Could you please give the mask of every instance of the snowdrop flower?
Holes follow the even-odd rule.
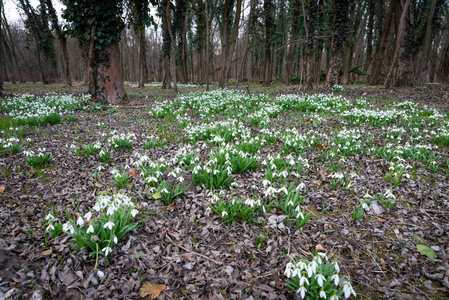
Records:
[[[326,299],[326,294],[323,289],[322,291],[321,289],[320,294],[320,298]]]
[[[131,212],[132,217],[134,217],[140,212],[136,209],[133,209]]]
[[[46,222],[47,221],[51,220],[49,221],[55,221],[56,219],[50,212],[45,218]]]
[[[272,184],[271,183],[269,180],[265,179],[265,181],[264,179],[262,183],[264,188],[268,185]]]
[[[45,231],[48,232],[56,229],[55,228],[51,223],[50,225],[48,225]]]
[[[304,219],[304,216],[302,212],[299,212],[296,217],[298,219],[299,218]]]
[[[79,217],[76,224],[80,227],[83,227],[85,223],[82,217],[80,215]]]
[[[294,205],[291,199],[287,204],[289,206],[293,206]]]
[[[109,256],[107,255],[112,252],[112,248],[108,247],[106,247],[101,250],[104,252],[105,252],[105,256]]]
[[[94,229],[93,225],[90,225],[87,230],[86,232],[87,234],[92,233],[94,233]]]
[[[333,280],[335,285],[338,286],[338,285],[340,281],[339,275],[338,274],[334,274],[331,278],[331,280]]]
[[[352,294],[355,298],[356,296],[356,294],[351,285],[348,281],[346,281],[343,286],[344,295],[346,299],[350,297],[351,295]]]
[[[288,193],[288,192],[286,188],[284,187],[283,187],[279,189],[278,188],[277,193],[282,192],[284,192],[286,196]]]
[[[369,209],[369,207],[367,203],[363,202],[362,204],[362,208],[366,210],[367,212]]]
[[[115,235],[113,239],[113,240],[116,245],[118,243],[118,239]]]
[[[177,180],[182,183],[184,181],[184,177],[180,176],[180,178],[179,176]]]
[[[333,264],[334,267],[336,272],[339,273],[340,271],[340,269],[337,261],[334,261]]]
[[[292,274],[292,269],[294,268],[294,264],[290,262],[288,263],[287,263],[285,271],[284,270],[284,275],[289,278],[291,278]]]
[[[91,218],[92,217],[92,213],[90,212],[88,212],[88,213],[84,215],[84,219],[87,221],[89,221]]]
[[[113,230],[111,229],[116,225],[111,221],[107,222],[103,227],[104,228],[109,228],[109,230]]]
[[[324,282],[326,281],[326,279],[322,274],[318,274],[314,277],[317,279],[317,283],[318,283],[320,287],[322,287]]]
[[[223,218],[229,214],[225,211],[223,211],[222,214],[222,218]]]
[[[115,212],[115,207],[116,206],[112,205],[108,207],[107,211],[107,215],[113,215]]]
[[[165,188],[161,190],[161,193],[166,193],[167,194],[170,192]]]
[[[307,289],[303,286],[301,286],[297,291],[296,293],[300,293],[301,298],[305,299],[303,298],[305,298],[305,293],[306,295]]]
[[[75,230],[73,226],[69,223],[65,223],[64,225],[63,223],[63,230],[64,232],[68,232],[68,231],[72,234],[76,233],[75,232]]]
[[[101,279],[104,277],[104,273],[102,271],[98,270],[97,272],[97,276]]]
[[[300,286],[303,286],[305,282],[307,285],[311,285],[310,284],[308,280],[305,276],[302,276],[300,279]]]
[[[339,300],[338,296],[335,294],[331,296],[330,300]]]
[[[302,181],[297,188],[298,190],[298,187],[301,191],[306,188],[306,186]]]

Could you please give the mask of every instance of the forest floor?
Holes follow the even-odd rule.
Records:
[[[0,298],[17,299],[198,299],[299,299],[301,295],[287,286],[286,265],[292,261],[318,261],[318,253],[325,253],[330,261],[338,261],[341,276],[346,275],[359,299],[449,299],[449,88],[441,84],[389,90],[367,86],[349,86],[335,92],[306,97],[291,87],[243,87],[241,92],[225,91],[204,92],[206,87],[181,86],[178,98],[154,85],[140,89],[127,85],[131,103],[117,107],[104,107],[79,100],[86,86],[23,84],[5,84],[5,94],[0,101],[0,200]],[[86,217],[102,193],[127,195],[139,212],[132,220],[139,225],[115,242],[106,241],[113,251],[104,259],[104,249],[99,249],[98,265],[93,250],[73,248],[74,237],[48,228],[72,221],[71,225],[85,234],[89,224],[100,224],[103,231],[102,216]],[[344,279],[333,289],[329,276],[324,287],[329,299],[335,290],[343,298]],[[32,163],[40,154],[52,155],[51,163]],[[317,280],[309,277],[308,292],[320,291]],[[62,115],[44,126],[43,118],[50,113]],[[98,234],[91,239],[104,248],[104,235]],[[324,261],[318,268],[330,268]]]

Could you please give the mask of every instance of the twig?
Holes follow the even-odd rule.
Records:
[[[163,291],[162,292],[171,299],[174,300],[167,292]]]
[[[201,257],[209,260],[219,265],[223,265],[223,263],[219,261],[213,259],[202,254],[198,253],[194,251],[189,250],[186,248],[176,243],[167,235],[165,236],[176,246],[186,251]]]

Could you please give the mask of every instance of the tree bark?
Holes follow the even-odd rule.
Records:
[[[176,52],[175,47],[176,43],[174,35],[172,29],[170,19],[170,1],[167,1],[166,11],[168,19],[167,25],[169,34],[171,40],[172,48],[172,54],[173,52],[172,59],[172,63],[171,61],[172,67],[172,76],[174,85],[174,89],[173,90],[176,95],[178,92],[177,82],[176,67],[176,61],[174,53]]]
[[[372,73],[370,79],[370,85],[377,85],[379,81],[379,75],[380,75],[384,60],[386,48],[387,46],[390,34],[390,30],[392,25],[393,13],[393,4],[390,4],[387,10],[385,20],[382,28],[382,32],[378,49],[374,56]]]
[[[9,24],[8,23],[5,14],[4,9],[3,11],[2,9],[1,14],[3,17],[2,23],[6,32],[4,36],[5,41],[8,41],[8,37],[9,39],[9,43],[14,64],[15,64],[15,68],[13,68],[14,72],[18,73],[19,82],[23,82],[22,72],[20,67],[19,66],[18,60],[16,52],[16,43],[14,43]],[[15,75],[14,73],[14,77],[16,77]]]
[[[432,22],[434,17],[436,5],[437,0],[432,0],[431,6],[426,26],[426,31],[423,51],[422,55],[422,59],[420,63],[421,64],[420,81],[424,82],[428,80],[429,72],[429,65],[430,61],[429,52],[431,47],[432,37],[432,26],[433,22]]]
[[[271,82],[272,72],[272,37],[274,28],[273,5],[272,0],[264,0],[265,27],[265,51],[264,55],[263,74],[263,86],[270,86]]]
[[[348,27],[348,12],[350,4],[350,0],[335,0],[334,7],[334,11],[335,15],[331,45],[330,60],[329,67],[326,79],[326,87],[330,88],[339,83],[338,82],[340,69],[342,62],[344,50],[346,42],[346,35]]]
[[[123,76],[120,55],[120,47],[118,41],[112,41],[110,45],[104,46],[99,52],[99,59],[100,61],[98,69],[98,98],[103,102],[114,105],[123,103],[124,102],[129,102],[129,98],[126,93],[124,87]]]
[[[145,35],[145,30],[140,29],[139,32],[139,83],[138,87],[140,88],[144,88],[145,80],[145,42],[146,44]]]
[[[242,0],[237,0],[236,7],[236,12],[231,36],[230,47],[229,52],[227,56],[226,67],[227,74],[225,79],[226,83],[230,77],[231,73],[231,64],[233,55],[236,47],[236,43],[238,34],[241,12]]]
[[[209,23],[208,1],[210,0],[205,0],[205,9],[206,27],[206,75],[205,73],[206,79],[206,91],[209,91],[209,63],[210,59],[209,54]]]
[[[88,58],[89,56],[88,63],[88,75],[89,91],[91,95],[93,101],[97,101],[97,74],[98,68],[96,58],[95,42],[96,28],[96,19],[94,16],[91,26],[89,45]]]
[[[396,46],[391,67],[388,75],[383,86],[386,88],[393,86],[404,86],[412,84],[412,55],[411,57],[412,49],[412,43],[410,35],[410,25],[409,23],[410,17],[406,17],[411,13],[409,9],[410,0],[406,0],[406,1],[402,8],[402,13],[400,19],[398,31],[396,37]]]
[[[315,81],[314,77],[315,55],[314,47],[315,49],[315,33],[316,17],[318,6],[317,0],[309,0],[309,5],[308,22],[306,32],[307,45],[306,48],[306,83],[305,88],[310,91],[313,87]]]
[[[3,89],[3,54],[3,47],[2,26],[2,22],[0,22],[0,91],[4,90]],[[3,0],[0,0],[0,12],[3,12]]]

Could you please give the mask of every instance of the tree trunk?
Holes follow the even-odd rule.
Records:
[[[117,104],[125,102],[129,102],[129,98],[126,93],[124,87],[123,76],[120,57],[120,47],[118,41],[112,41],[110,45],[104,46],[99,52],[99,61],[100,61],[98,69],[98,98],[103,102],[110,104]]]
[[[145,42],[146,44],[145,37],[145,30],[140,28],[139,33],[139,83],[138,87],[140,88],[144,88],[145,78]]]
[[[168,19],[167,26],[168,30],[171,41],[172,47],[172,54],[173,52],[172,59],[172,63],[171,61],[172,67],[172,76],[174,85],[174,89],[173,90],[176,95],[178,92],[177,82],[176,67],[176,61],[174,53],[176,52],[175,47],[176,43],[174,35],[172,29],[170,19],[170,1],[167,1],[166,14],[167,12],[167,21]]]
[[[264,4],[265,26],[265,52],[264,56],[263,75],[263,86],[270,86],[271,82],[272,72],[272,37],[274,29],[273,5],[272,0],[264,0]]]
[[[438,50],[440,43],[441,39],[441,35],[436,35],[433,49],[432,50],[431,58],[430,62],[429,73],[429,82],[434,82],[436,68],[436,64],[438,56]]]
[[[383,87],[387,88],[391,86],[404,86],[412,84],[412,55],[411,57],[412,49],[412,43],[410,35],[410,22],[409,24],[410,17],[407,16],[411,14],[409,8],[410,0],[407,0],[402,8],[402,13],[400,19],[398,31],[396,37],[396,46],[391,67]]]
[[[206,72],[205,77],[206,75],[206,91],[209,91],[209,63],[210,59],[209,54],[209,26],[209,20],[208,5],[208,1],[210,0],[205,0],[205,8],[206,28]]]
[[[225,81],[227,82],[231,74],[231,64],[233,55],[236,47],[236,43],[238,34],[241,12],[242,0],[237,0],[236,7],[236,12],[231,36],[230,47],[229,52],[227,56],[226,67],[227,74],[226,75]]]
[[[315,23],[318,6],[317,0],[309,0],[309,5],[308,22],[306,32],[307,45],[306,48],[306,84],[305,86],[307,90],[313,89],[315,78],[314,80],[315,52],[314,50],[315,46]]]
[[[94,17],[91,25],[91,29],[89,45],[88,58],[89,56],[88,63],[88,75],[89,91],[91,95],[93,101],[97,101],[97,76],[98,68],[96,60],[95,38],[96,32],[96,18]]]
[[[428,18],[426,26],[426,32],[423,51],[422,55],[422,59],[420,63],[421,64],[420,81],[424,82],[428,80],[429,72],[429,66],[430,60],[429,55],[429,51],[431,47],[432,37],[432,27],[433,21],[436,5],[437,0],[432,0],[431,7]]]
[[[22,72],[20,67],[19,66],[18,60],[16,52],[16,43],[14,43],[10,28],[5,15],[4,10],[2,10],[1,13],[3,17],[2,23],[5,27],[6,33],[4,36],[5,41],[8,41],[7,36],[9,39],[9,43],[14,64],[15,64],[14,71],[18,73],[19,82],[23,82]]]
[[[3,47],[2,26],[2,22],[0,22],[0,91],[4,90],[3,89],[3,51]],[[0,0],[0,12],[3,12],[3,0]],[[1,91],[0,93],[1,95]]]
[[[393,4],[390,4],[387,10],[385,20],[382,28],[382,32],[378,49],[374,56],[373,62],[373,66],[370,81],[370,85],[377,85],[379,81],[379,76],[381,72],[384,60],[386,48],[388,43],[390,34],[390,30],[392,26],[393,14]]]
[[[337,84],[338,84],[340,69],[342,62],[343,56],[346,40],[346,35],[348,27],[348,15],[350,3],[350,0],[335,0],[334,7],[334,12],[335,16],[332,36],[330,58],[329,67],[326,79],[326,87],[330,88]]]

